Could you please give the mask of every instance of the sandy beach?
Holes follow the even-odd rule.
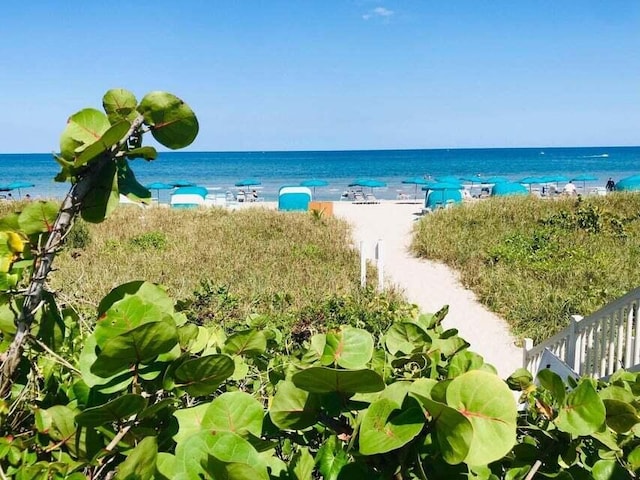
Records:
[[[482,355],[486,361],[496,367],[500,376],[505,378],[522,365],[522,351],[515,346],[515,339],[510,333],[506,322],[479,303],[473,293],[461,285],[455,271],[443,264],[414,257],[408,252],[413,224],[418,219],[422,204],[404,204],[391,201],[377,204],[355,204],[348,202],[334,202],[334,214],[352,224],[354,245],[358,246],[360,241],[364,241],[370,256],[377,241],[383,240],[385,281],[396,285],[403,290],[409,301],[418,305],[423,312],[435,312],[445,305],[449,305],[449,313],[445,320],[445,327],[458,329],[461,336],[469,342],[472,350]]]

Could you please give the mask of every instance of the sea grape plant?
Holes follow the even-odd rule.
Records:
[[[139,103],[133,93],[123,89],[108,90],[103,99],[104,112],[91,108],[81,110],[70,117],[60,139],[60,153],[54,157],[62,168],[55,180],[70,181],[71,187],[60,208],[52,202],[37,202],[3,221],[0,232],[0,287],[11,294],[2,297],[0,307],[20,311],[7,350],[3,355],[0,373],[0,396],[6,395],[11,388],[21,360],[25,342],[38,312],[47,316],[47,311],[41,312],[41,307],[49,297],[45,290],[45,283],[54,258],[77,215],[90,222],[101,222],[117,207],[121,194],[139,202],[148,203],[152,194],[138,183],[129,162],[139,157],[149,161],[156,158],[158,152],[152,147],[142,145],[143,134],[149,131],[160,144],[173,149],[182,148],[192,143],[198,132],[198,122],[190,107],[174,95],[164,92],[153,92],[146,95]],[[25,290],[15,294],[23,275],[30,276]],[[3,343],[7,344],[9,337],[3,336]]]

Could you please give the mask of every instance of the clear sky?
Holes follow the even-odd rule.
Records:
[[[182,0],[107,0],[33,0],[3,3],[0,18],[0,153],[57,151],[59,136],[69,115],[86,106],[100,107],[103,92],[116,86],[130,89],[140,98],[151,90],[168,90],[182,98],[196,110],[202,129],[190,150],[308,150],[469,147],[640,145],[640,0],[324,0]]]

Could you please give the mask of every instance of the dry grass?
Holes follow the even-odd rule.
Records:
[[[94,305],[113,287],[132,280],[143,279],[165,285],[172,296],[177,299],[189,297],[205,280],[211,284],[227,287],[230,294],[241,299],[244,312],[258,311],[276,301],[282,302],[284,291],[289,305],[296,309],[332,294],[349,294],[358,288],[359,277],[357,253],[347,247],[348,225],[332,218],[318,220],[307,214],[283,213],[261,209],[226,211],[221,209],[185,210],[120,208],[105,223],[86,226],[90,242],[83,249],[69,248],[57,257],[50,284],[68,299],[87,305]]]

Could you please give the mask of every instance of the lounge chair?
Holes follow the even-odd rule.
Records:
[[[372,204],[376,204],[379,203],[379,202],[373,193],[369,193],[365,195],[365,199],[366,203]]]
[[[307,187],[299,186],[284,186],[280,188],[278,196],[278,210],[283,211],[307,211],[312,198],[311,190]]]

